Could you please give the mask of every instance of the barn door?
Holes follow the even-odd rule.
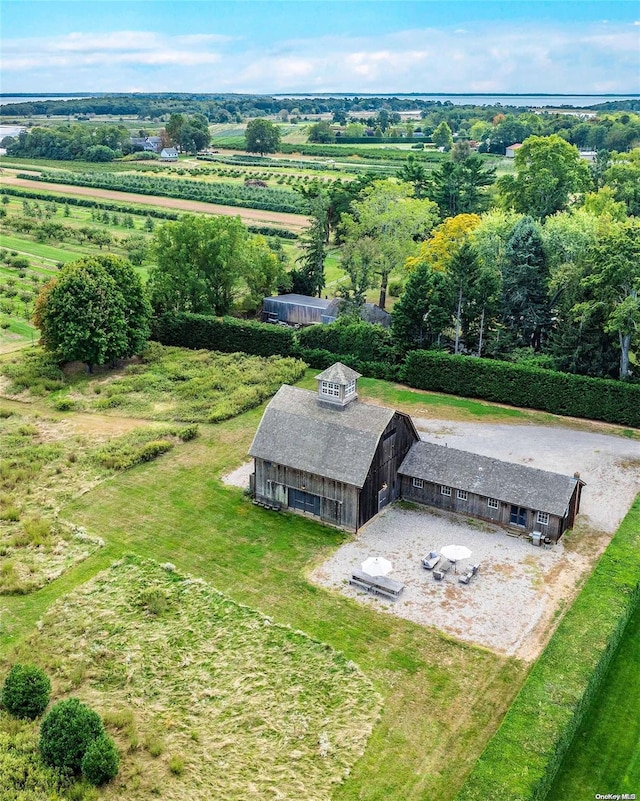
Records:
[[[378,491],[378,513],[386,506],[389,501],[389,490],[386,486]]]
[[[526,526],[526,508],[520,507],[516,505],[511,505],[511,509],[510,520],[511,524],[524,527]]]

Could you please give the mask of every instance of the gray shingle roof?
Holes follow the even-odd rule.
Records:
[[[318,380],[321,380],[339,384],[346,384],[361,377],[359,373],[338,361],[324,371],[316,376],[314,377]]]
[[[399,474],[422,479],[429,482],[446,486],[535,510],[563,516],[576,485],[576,479],[566,476],[434,444],[422,441],[413,445],[399,469]]]
[[[331,301],[327,299],[301,295],[301,294],[290,293],[285,295],[271,296],[264,299],[264,301],[269,301],[273,304],[279,304],[296,305],[321,309],[324,310],[330,305]]]
[[[360,487],[364,485],[380,437],[396,412],[392,409],[353,401],[345,407],[329,408],[318,403],[316,393],[284,384],[267,406],[249,452],[251,456]]]

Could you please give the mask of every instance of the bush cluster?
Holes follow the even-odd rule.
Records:
[[[41,757],[45,764],[73,775],[83,774],[88,781],[97,785],[102,784],[114,778],[118,771],[119,765],[118,753],[112,740],[106,735],[101,718],[97,713],[75,698],[69,698],[54,705],[41,724],[39,749]]]
[[[15,717],[33,720],[41,715],[48,705],[51,691],[51,684],[49,679],[41,669],[33,665],[14,664],[10,670],[5,680],[2,691],[1,700],[2,707],[10,714]]]
[[[613,380],[594,378],[527,366],[429,351],[413,351],[407,354],[402,374],[404,382],[413,387],[541,410],[555,414],[586,418],[640,428],[640,386]]]
[[[600,687],[629,620],[640,602],[640,498],[638,498],[576,600],[557,629],[544,652],[535,665],[498,731],[490,742],[457,796],[455,801],[482,801],[508,798],[517,801],[542,801],[546,798],[554,778],[586,712]]]
[[[329,351],[336,354],[348,354],[357,360],[386,362],[393,364],[397,359],[396,350],[393,343],[390,331],[378,325],[372,325],[363,321],[359,321],[350,324],[324,325],[317,325],[300,330],[298,336],[299,344],[302,349],[320,349]]]

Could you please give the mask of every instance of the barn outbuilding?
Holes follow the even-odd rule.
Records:
[[[537,531],[555,543],[565,531],[572,527],[579,508],[583,483],[578,475],[570,477],[426,442],[415,443],[399,469],[401,498],[529,532]]]
[[[411,418],[404,413],[360,401],[357,396],[357,380],[360,374],[338,362],[317,376],[317,393],[284,384],[267,406],[249,452],[255,462],[255,471],[251,478],[251,489],[256,503],[272,508],[288,508],[311,514],[330,524],[356,530],[388,504],[400,496],[398,469],[411,447],[419,438]]]
[[[268,297],[263,299],[263,318],[265,322],[278,323],[286,323],[290,325],[309,325],[323,322],[322,316],[331,302],[331,300],[291,293],[290,294]]]

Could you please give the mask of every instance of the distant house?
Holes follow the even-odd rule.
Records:
[[[413,446],[399,469],[401,498],[530,532],[538,531],[556,543],[564,531],[572,527],[579,507],[583,483],[578,476],[570,477],[422,441]]]
[[[158,153],[162,147],[162,138],[157,136],[137,137],[131,136],[130,139],[131,144],[134,148],[146,151]]]
[[[161,161],[178,161],[178,152],[176,148],[163,148],[160,154]]]
[[[283,295],[268,297],[263,299],[263,321],[274,323],[285,323],[289,325],[309,325],[321,323],[328,324],[335,322],[338,318],[341,304],[345,301],[340,298],[326,299],[291,293]],[[361,316],[365,321],[381,325],[386,328],[390,327],[391,315],[374,304],[365,303],[361,311]]]
[[[522,143],[515,143],[506,147],[505,156],[509,158],[514,158],[517,150],[522,147]]]
[[[538,543],[545,538],[554,543],[574,524],[584,483],[577,474],[570,477],[422,441],[410,417],[396,410],[358,401],[357,381],[361,374],[338,362],[317,376],[317,392],[283,385],[266,408],[249,452],[256,465],[249,484],[255,503],[273,509],[291,509],[317,517],[320,521],[356,531],[386,505],[397,498],[488,521],[530,534]]]
[[[390,502],[399,497],[398,469],[412,444],[418,441],[418,434],[409,416],[391,409],[358,401],[357,380],[361,375],[339,362],[315,377],[318,383],[317,393],[284,384],[268,405],[249,451],[255,462],[255,471],[251,479],[251,489],[256,503],[272,508],[298,510],[315,516],[323,522],[353,530],[358,529]]]

